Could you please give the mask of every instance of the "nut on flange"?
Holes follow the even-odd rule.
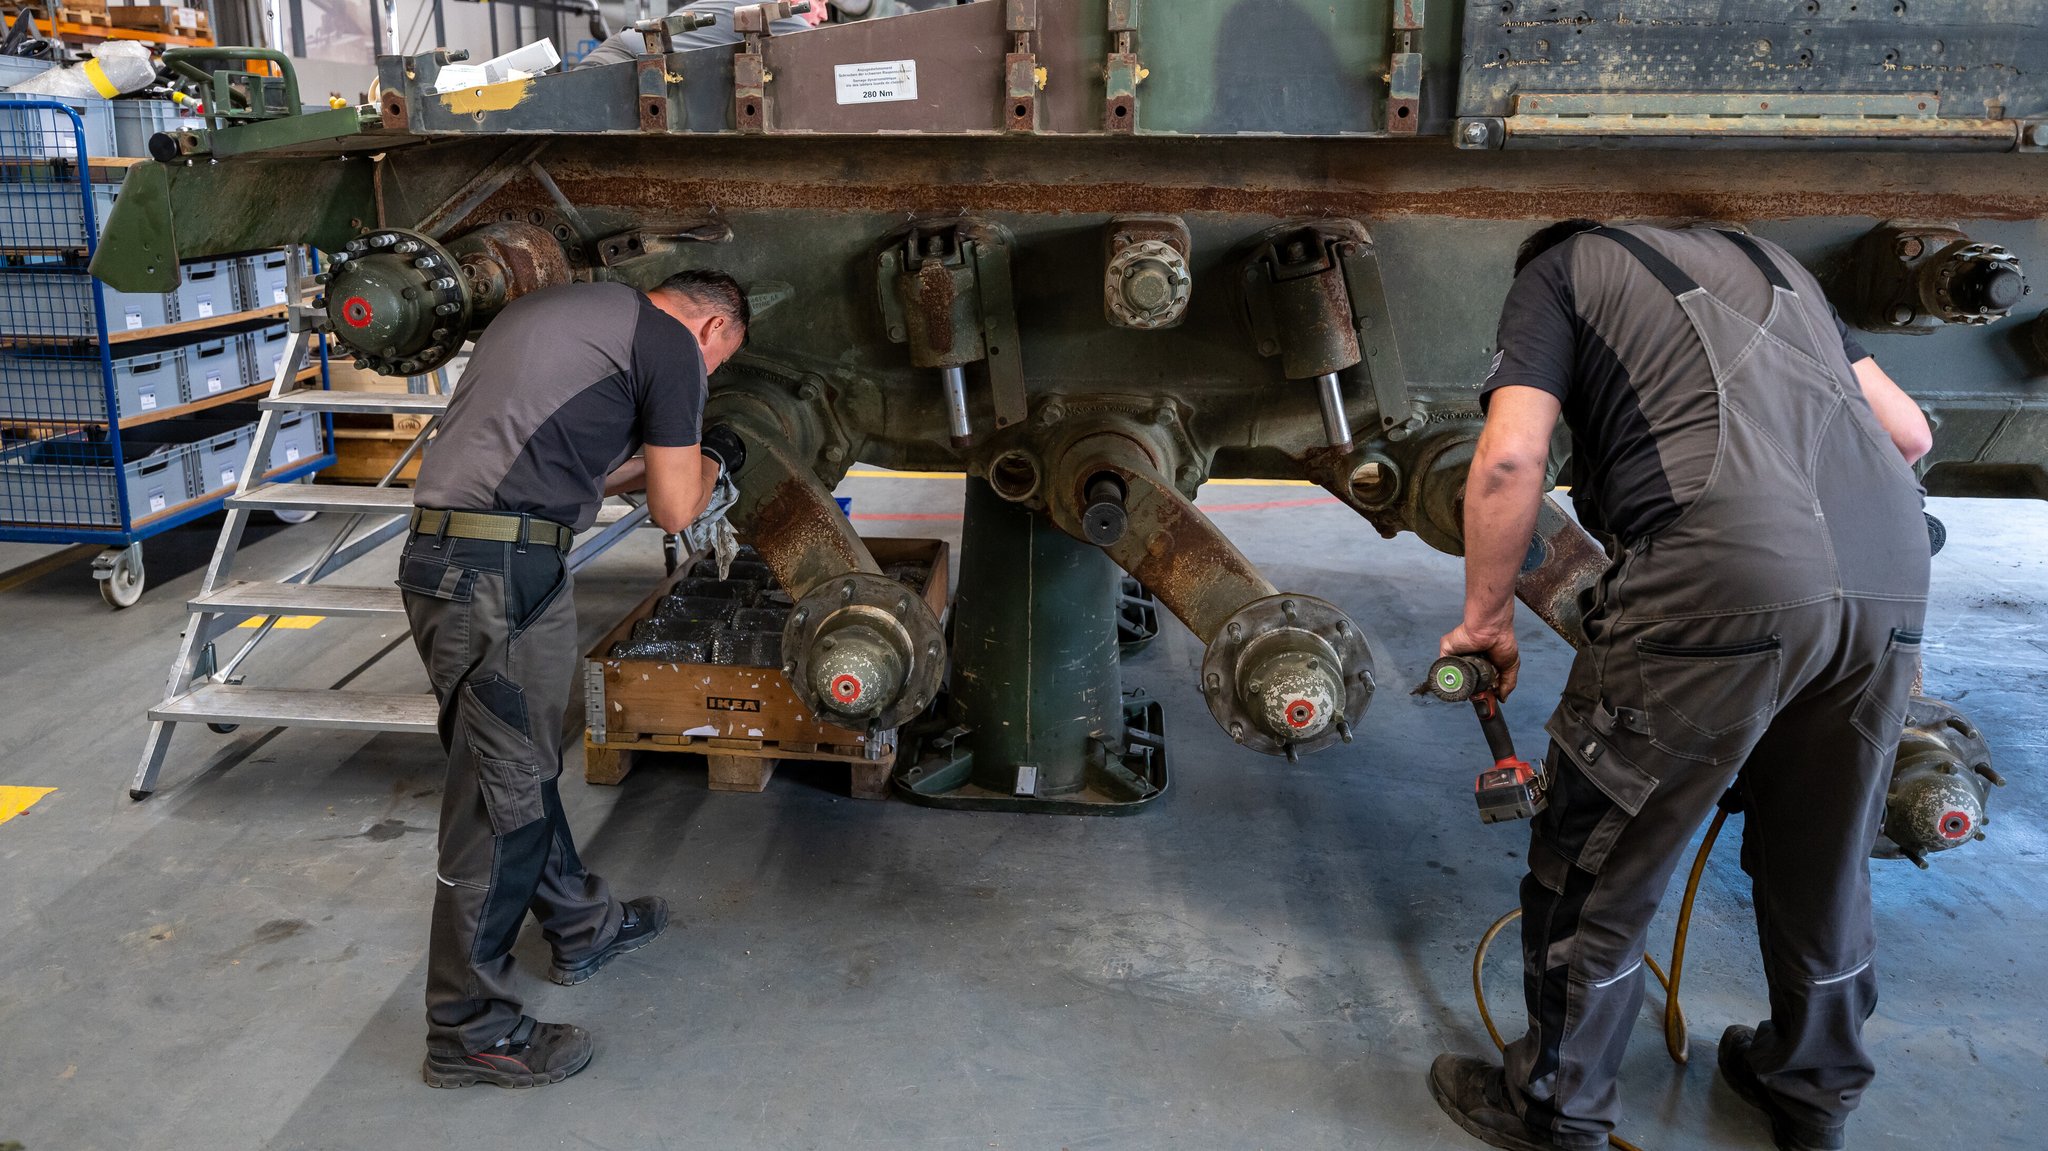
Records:
[[[1190,240],[1184,223],[1173,217],[1130,217],[1113,220],[1106,226],[1107,254],[1104,279],[1105,316],[1112,325],[1141,330],[1160,330],[1176,326],[1183,320],[1191,297],[1192,279],[1188,264]]]

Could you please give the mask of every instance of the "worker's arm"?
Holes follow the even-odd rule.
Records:
[[[1863,394],[1877,419],[1908,464],[1914,463],[1927,454],[1933,445],[1931,428],[1918,404],[1894,382],[1873,357],[1866,356],[1852,363],[1852,370]]]
[[[697,444],[684,447],[646,447],[644,451],[647,503],[650,519],[665,532],[679,533],[692,524],[708,505],[719,474],[719,463],[704,455]]]
[[[643,458],[636,456],[630,458],[607,476],[603,494],[608,497],[626,493],[643,491],[646,487],[646,466]]]
[[[1550,441],[1561,407],[1556,397],[1534,386],[1502,386],[1491,392],[1486,420],[1467,479],[1464,499],[1465,597],[1462,623],[1440,641],[1440,655],[1483,653],[1500,671],[1497,695],[1505,699],[1516,686],[1519,658],[1514,631],[1515,582],[1529,549],[1545,488]]]

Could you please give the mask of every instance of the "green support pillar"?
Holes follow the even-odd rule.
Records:
[[[1164,793],[1166,775],[1160,705],[1121,691],[1119,638],[1122,571],[1099,549],[1065,534],[1044,515],[1000,498],[985,481],[969,478],[967,486],[959,587],[953,611],[952,674],[944,709],[947,728],[922,740],[919,756],[907,757],[897,780],[912,802],[967,809],[1104,814],[1128,813]]]

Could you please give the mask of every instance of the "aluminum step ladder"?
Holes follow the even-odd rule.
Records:
[[[138,801],[153,794],[177,724],[200,721],[223,733],[243,724],[265,727],[303,726],[372,731],[436,733],[439,707],[431,693],[403,694],[298,686],[245,686],[238,669],[285,615],[404,618],[402,599],[388,572],[374,585],[329,584],[323,580],[406,530],[412,492],[392,483],[422,450],[449,401],[445,373],[434,373],[435,390],[427,393],[348,392],[301,386],[296,381],[325,324],[325,310],[305,303],[300,257],[293,254],[291,331],[269,395],[261,401],[258,426],[198,593],[188,601],[188,623],[161,702],[149,708],[147,741],[129,795]],[[423,415],[424,425],[375,487],[306,483],[267,483],[262,480],[283,417],[303,412]],[[288,513],[325,512],[348,517],[317,557],[274,582],[234,578],[235,562],[250,515],[259,509]],[[645,505],[606,503],[594,529],[579,539],[567,562],[573,572],[647,520]],[[217,657],[216,642],[249,620],[261,620],[248,640],[225,663]]]

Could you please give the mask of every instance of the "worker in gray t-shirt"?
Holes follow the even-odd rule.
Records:
[[[739,43],[741,37],[733,30],[732,14],[742,0],[699,0],[679,6],[675,12],[687,11],[715,17],[715,24],[674,36],[673,51],[682,52],[700,48]],[[644,53],[645,36],[629,27],[610,37],[573,66],[579,68],[629,61]],[[826,9],[823,0],[817,0],[811,14],[775,21],[771,27],[772,34],[779,35],[806,30],[822,20]]]
[[[426,983],[429,1049],[422,1076],[431,1086],[533,1086],[560,1081],[582,1069],[594,1050],[589,1033],[573,1025],[537,1022],[522,1012],[511,948],[531,911],[553,955],[547,977],[563,985],[581,984],[613,958],[650,942],[667,924],[668,904],[657,896],[621,901],[579,860],[558,791],[564,716],[581,663],[568,553],[573,533],[592,526],[603,496],[645,488],[650,518],[667,532],[680,531],[702,514],[721,475],[739,470],[744,449],[726,428],[701,428],[709,374],[742,345],[750,317],[745,291],[724,273],[689,270],[644,293],[621,283],[577,283],[535,291],[510,303],[483,334],[422,462],[398,581],[413,636],[440,706],[439,731],[447,755]]]

